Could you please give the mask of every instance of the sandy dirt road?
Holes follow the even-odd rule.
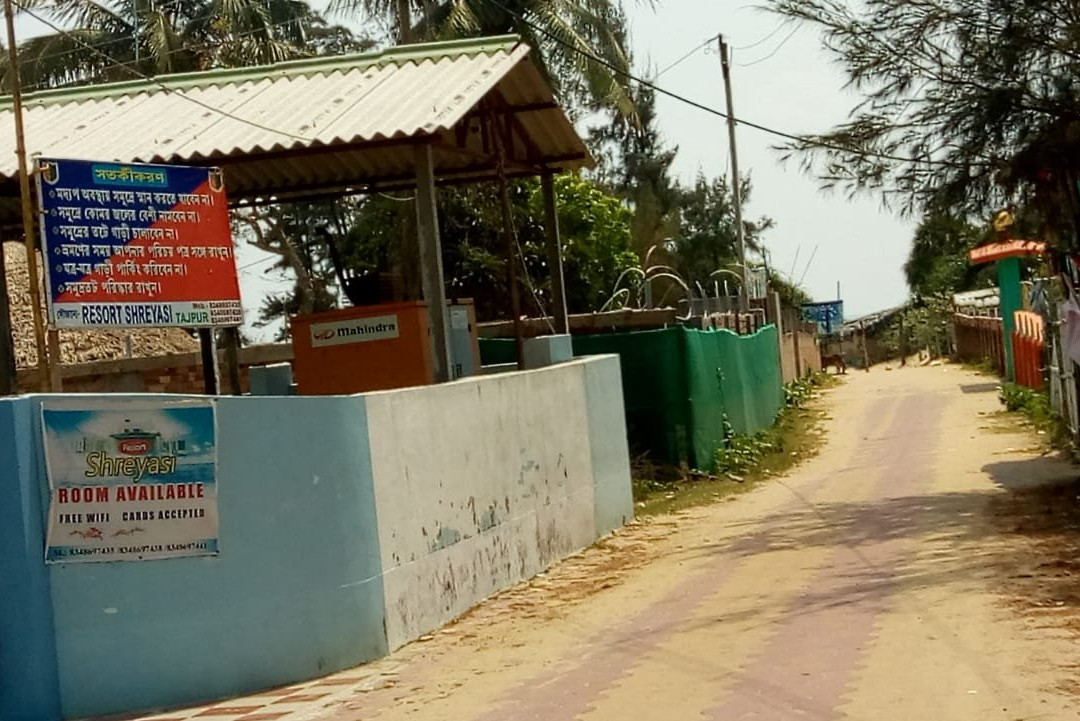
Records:
[[[464,721],[764,720],[1009,721],[1080,718],[1080,704],[1068,685],[1077,648],[1075,634],[1055,621],[1054,610],[1075,611],[1045,588],[1023,583],[1038,574],[1016,572],[1035,547],[1019,540],[1004,497],[1078,474],[1062,461],[1041,457],[1031,432],[1002,426],[993,381],[954,366],[852,373],[844,385],[828,393],[827,447],[794,472],[733,500],[633,525],[536,579],[480,606],[463,620],[379,662],[310,683],[189,713],[248,719]],[[1046,618],[1028,614],[1027,607],[1049,608]],[[1016,598],[1031,593],[1050,598]]]

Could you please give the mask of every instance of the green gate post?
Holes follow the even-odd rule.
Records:
[[[1004,358],[1006,376],[1009,381],[1015,381],[1015,370],[1013,360],[1012,336],[1015,324],[1014,313],[1022,309],[1021,268],[1019,257],[1011,257],[997,261],[997,268],[1000,299],[1000,310],[1002,317]]]

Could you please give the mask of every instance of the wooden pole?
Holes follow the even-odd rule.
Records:
[[[546,239],[549,273],[551,278],[554,324],[556,332],[560,334],[567,334],[569,330],[562,252],[557,210],[557,200],[552,171],[548,170],[541,175],[541,185],[544,202]]]
[[[797,379],[803,378],[803,372],[799,338],[801,333],[802,321],[798,316],[792,325],[793,345],[793,351],[795,363],[795,374]]]
[[[200,349],[204,380],[204,391],[206,395],[218,395],[220,390],[215,335],[213,328],[199,328],[198,332],[200,343]]]
[[[432,346],[435,382],[445,382],[451,379],[451,353],[449,341],[447,317],[447,301],[445,291],[441,245],[438,221],[434,175],[434,162],[431,145],[426,144],[416,145],[414,153],[417,183],[416,202],[417,229],[423,296],[427,304]]]
[[[860,327],[862,339],[863,360],[865,372],[870,372],[870,364],[868,350],[866,327],[864,322],[860,322]]]
[[[718,38],[726,100],[729,149],[731,158],[733,211],[738,243],[738,256],[741,285],[739,296],[740,302],[740,310],[745,310],[748,304],[747,272],[745,248],[745,230],[743,226],[741,214],[741,192],[736,140],[736,120],[733,107],[732,85],[730,75],[730,55],[728,47],[722,35]]]
[[[50,389],[54,392],[62,392],[62,382],[61,369],[62,361],[58,330],[52,329],[47,332],[48,355],[49,361],[48,368]]]
[[[521,308],[516,243],[512,227],[512,212],[505,169],[506,156],[502,138],[498,124],[489,112],[488,118],[490,131],[496,153],[496,166],[502,217],[502,232],[508,265],[508,278],[511,306],[511,312],[514,329],[517,369],[521,371],[525,369],[523,327],[521,316]]]
[[[906,335],[904,325],[903,312],[899,316],[899,341],[898,341],[900,356],[900,366],[902,367],[906,366],[907,356],[907,348]]]
[[[228,383],[228,391],[235,396],[242,395],[239,361],[240,334],[237,327],[224,328],[222,332],[225,343],[224,352],[225,371]]]
[[[26,250],[32,315],[38,362],[37,371],[42,390],[51,390],[51,383],[44,322],[41,307],[40,285],[35,243],[35,222],[27,162],[18,52],[15,35],[12,0],[4,0],[4,5],[13,111],[15,123],[16,151],[18,163],[22,221]]]

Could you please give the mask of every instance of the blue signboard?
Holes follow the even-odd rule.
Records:
[[[819,333],[823,335],[830,335],[839,331],[843,323],[843,301],[836,301],[802,304],[801,309],[803,319],[817,324],[819,328]]]
[[[36,170],[50,321],[55,327],[236,326],[243,322],[231,236],[228,208],[220,171],[212,168],[139,164],[122,164],[75,160],[39,159]]]

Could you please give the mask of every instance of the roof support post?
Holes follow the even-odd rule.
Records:
[[[432,357],[436,382],[444,382],[451,379],[451,356],[448,332],[447,309],[440,237],[437,213],[433,154],[430,144],[418,144],[415,148],[417,235],[420,262],[423,297],[427,304],[432,347]]]
[[[553,171],[545,170],[541,176],[541,184],[544,206],[547,257],[552,289],[552,312],[556,333],[566,335],[569,331],[568,318],[560,234],[557,211],[557,197],[553,181]]]
[[[198,334],[200,345],[201,363],[203,372],[204,386],[204,394],[209,395],[218,395],[220,391],[219,373],[215,329],[211,328],[198,328]]]

